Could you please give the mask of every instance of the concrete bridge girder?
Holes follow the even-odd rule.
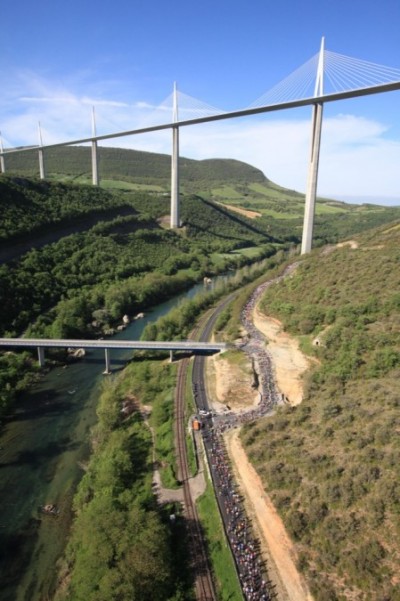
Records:
[[[181,350],[195,353],[214,352],[220,352],[226,350],[227,346],[225,343],[215,343],[192,341],[188,340],[184,341],[171,341],[173,342],[114,340],[100,340],[50,339],[0,338],[0,348],[4,347],[25,348],[37,348],[39,365],[45,367],[45,348],[75,348],[104,349],[105,353],[105,373],[111,373],[111,362],[110,353],[111,349],[161,350],[170,352],[170,357],[173,361],[173,352]]]

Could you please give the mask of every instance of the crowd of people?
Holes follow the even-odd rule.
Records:
[[[243,327],[247,333],[246,338],[239,344],[239,348],[245,352],[249,357],[257,374],[260,396],[260,400],[257,406],[249,410],[236,413],[230,411],[218,416],[214,420],[215,428],[221,433],[240,424],[252,421],[270,413],[275,405],[283,401],[282,396],[278,393],[276,389],[271,360],[270,356],[266,348],[265,339],[261,332],[253,325],[252,315],[255,304],[266,288],[273,282],[269,281],[261,285],[255,290],[242,310],[241,315],[241,320]]]
[[[251,526],[245,512],[242,499],[239,493],[231,471],[231,467],[222,436],[212,428],[205,428],[204,432],[205,442],[210,452],[210,464],[215,488],[218,492],[218,498],[220,509],[224,519],[226,532],[235,561],[242,590],[246,601],[268,601],[272,598],[271,589],[271,584],[268,580],[266,566],[261,557],[258,542],[253,535]]]
[[[271,412],[276,404],[283,401],[276,389],[271,360],[265,345],[265,338],[253,324],[252,315],[256,303],[267,287],[280,278],[258,286],[241,312],[241,322],[247,333],[246,339],[240,344],[240,348],[249,356],[257,373],[260,395],[260,400],[256,408],[238,413],[229,411],[205,420],[203,431],[204,440],[208,455],[215,488],[218,494],[219,506],[224,520],[226,532],[235,561],[243,593],[246,601],[270,601],[274,595],[272,585],[268,578],[267,567],[260,554],[259,543],[254,536],[250,522],[246,515],[245,509],[231,470],[231,466],[221,434],[228,429],[263,416]]]

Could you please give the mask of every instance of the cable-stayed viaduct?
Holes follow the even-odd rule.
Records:
[[[180,224],[179,205],[179,128],[188,126],[306,106],[312,106],[311,145],[306,192],[301,251],[302,255],[311,251],[317,186],[324,103],[392,91],[400,89],[400,69],[390,68],[326,51],[323,37],[319,53],[273,88],[248,108],[229,112],[221,112],[197,101],[197,107],[201,106],[205,109],[202,115],[194,118],[180,120],[178,114],[178,92],[175,85],[172,97],[172,121],[152,126],[102,135],[96,135],[95,115],[93,109],[92,133],[90,137],[44,146],[39,123],[39,146],[4,149],[0,137],[0,170],[3,174],[6,170],[6,158],[8,154],[36,149],[38,153],[40,178],[45,179],[45,151],[50,148],[91,143],[92,155],[92,184],[99,185],[99,176],[97,146],[100,141],[170,129],[172,134],[171,181],[171,199],[170,224],[171,228],[178,228]],[[325,83],[331,88],[327,93]],[[310,86],[314,88],[311,95]]]

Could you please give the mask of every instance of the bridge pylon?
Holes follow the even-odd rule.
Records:
[[[39,167],[40,179],[45,179],[45,169],[44,156],[43,145],[41,128],[40,121],[38,125],[39,143],[38,155],[39,159]]]
[[[313,107],[312,122],[311,152],[309,165],[305,204],[301,250],[301,254],[305,254],[310,252],[312,247],[312,243],[314,220],[318,175],[323,111],[323,102],[316,102]],[[314,97],[319,97],[323,95],[324,50],[324,38],[322,38],[319,56],[318,66]]]
[[[5,168],[5,161],[3,152],[4,152],[2,136],[1,138],[1,131],[0,133],[0,173],[5,173],[6,169]]]
[[[92,164],[92,184],[98,187],[99,183],[98,160],[97,144],[96,135],[95,107],[92,107],[92,133],[93,137],[92,142],[92,150],[91,154]]]
[[[171,167],[171,204],[170,227],[171,229],[180,227],[179,202],[179,125],[174,125],[172,128],[172,144]],[[176,83],[174,83],[173,104],[173,123],[176,124],[178,121],[178,107],[177,88]]]

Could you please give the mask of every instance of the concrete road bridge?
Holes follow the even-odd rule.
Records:
[[[105,373],[110,373],[111,369],[110,352],[111,349],[153,350],[170,351],[171,360],[175,351],[184,351],[196,354],[223,352],[228,346],[224,343],[219,343],[201,342],[188,340],[184,341],[149,341],[127,340],[96,340],[74,339],[56,339],[0,338],[0,347],[21,348],[37,348],[39,364],[43,368],[45,364],[45,348],[51,348],[92,349],[104,349],[105,353]]]

